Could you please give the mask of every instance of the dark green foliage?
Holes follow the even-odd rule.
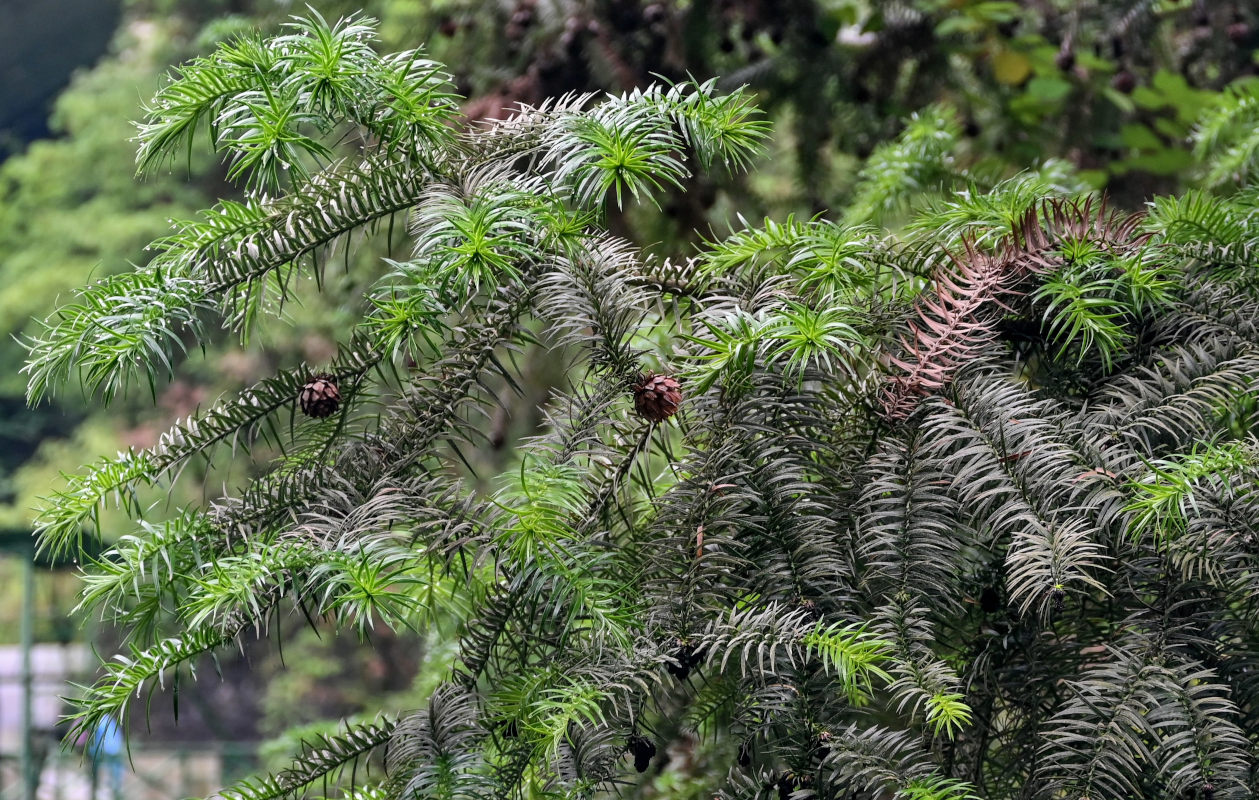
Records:
[[[1146,216],[1110,211],[1098,198],[1072,197],[1070,170],[1003,179],[924,203],[884,206],[874,188],[842,225],[822,219],[742,226],[686,262],[657,263],[597,227],[609,203],[649,202],[664,187],[685,185],[693,166],[749,166],[766,132],[744,94],[688,82],[606,98],[568,97],[486,126],[402,136],[379,119],[394,87],[379,58],[354,44],[346,62],[301,58],[341,36],[368,41],[367,20],[330,27],[315,18],[273,41],[234,45],[190,68],[146,121],[145,161],[181,147],[195,120],[227,115],[238,127],[211,128],[211,143],[239,165],[245,183],[273,190],[181,227],[150,266],[92,289],[30,343],[33,400],[79,369],[107,396],[138,378],[155,382],[211,319],[243,330],[272,325],[269,297],[287,299],[296,274],[321,274],[332,240],[365,234],[405,211],[416,246],[369,290],[360,323],[332,366],[342,404],[327,420],[295,416],[294,402],[317,365],[297,365],[177,427],[159,447],[125,454],[76,477],[40,517],[45,547],[65,549],[112,496],[139,522],[89,574],[85,606],[116,616],[133,644],[85,694],[78,726],[128,712],[133,698],[192,669],[198,658],[298,611],[314,626],[367,634],[376,626],[423,629],[455,619],[458,651],[426,708],[314,742],[289,771],[228,790],[232,798],[294,796],[318,779],[361,797],[584,797],[676,778],[676,796],[861,798],[1248,797],[1256,791],[1253,734],[1259,727],[1254,641],[1258,447],[1253,436],[1258,318],[1255,193],[1158,198]],[[568,386],[547,401],[546,423],[487,494],[460,483],[467,452],[485,442],[484,415],[500,401],[491,385],[520,388],[520,354],[547,346],[567,360]],[[262,439],[282,456],[221,499],[158,524],[135,500],[135,487],[173,483],[186,462]],[[301,131],[362,133],[358,153],[321,165],[322,142],[243,137],[269,113],[237,78],[243,63],[289,87],[281,105],[314,117]],[[866,165],[867,188],[948,172],[950,150],[916,147],[951,125],[925,115]],[[639,418],[628,386],[646,371],[680,376],[683,405],[667,422]],[[450,90],[422,78],[428,108],[407,107],[417,128],[450,114]],[[904,238],[858,224],[894,209],[915,216]],[[362,780],[338,766],[367,759],[374,771]],[[114,318],[115,294],[146,313]],[[291,162],[289,188],[267,171]]]

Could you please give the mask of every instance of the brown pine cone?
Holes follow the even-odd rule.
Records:
[[[660,422],[676,414],[682,400],[679,381],[671,377],[648,372],[639,378],[633,388],[635,408],[639,415],[654,422]]]
[[[340,403],[340,397],[339,390],[331,374],[322,373],[313,376],[302,389],[299,396],[299,404],[302,412],[308,416],[316,418],[326,418],[338,410]]]

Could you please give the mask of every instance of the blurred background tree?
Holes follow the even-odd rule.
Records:
[[[749,85],[774,124],[771,156],[751,178],[698,175],[661,200],[665,215],[631,209],[608,220],[612,230],[661,255],[690,256],[695,231],[725,231],[737,218],[808,216],[846,207],[851,220],[900,225],[910,199],[918,205],[960,189],[980,191],[1029,168],[1066,194],[1086,188],[1105,188],[1119,206],[1136,207],[1155,192],[1174,191],[1196,176],[1187,137],[1198,114],[1222,102],[1224,88],[1255,81],[1259,15],[1251,4],[1186,0],[1001,2],[994,0],[698,0],[671,2],[632,0],[376,0],[364,3],[327,0],[310,4],[330,20],[362,9],[379,19],[385,49],[423,46],[452,70],[472,118],[502,118],[515,106],[584,90],[624,91],[654,79],[719,76],[723,88]],[[0,359],[0,489],[0,522],[22,526],[60,467],[129,446],[147,446],[176,418],[272,373],[281,364],[326,362],[364,287],[379,274],[389,244],[380,236],[349,252],[330,292],[303,292],[287,331],[244,344],[228,334],[204,343],[205,353],[178,365],[175,379],[155,387],[159,413],[140,400],[103,407],[92,397],[68,391],[33,410],[24,409],[21,338],[76,285],[128,268],[175,220],[240,191],[200,148],[165,176],[134,181],[133,121],[167,69],[243,32],[274,30],[300,7],[280,0],[129,0],[121,5],[107,54],[77,72],[40,123],[6,124],[5,158],[0,170]],[[236,684],[242,702],[193,701],[191,711],[258,707],[265,716],[242,714],[184,729],[186,735],[258,736],[310,721],[312,705],[369,713],[377,693],[346,685],[377,667],[346,668],[334,643],[317,643],[302,635],[287,678],[260,685],[282,668],[279,662]],[[490,475],[508,461],[512,443],[536,425],[535,405],[563,378],[554,360],[541,360],[528,371],[532,384],[509,413],[489,421],[491,446],[469,456],[472,468]],[[64,28],[56,18],[22,17],[48,36],[96,36],[102,25]],[[40,45],[40,31],[10,32],[13,42],[75,60],[81,50]],[[931,123],[919,141],[892,143],[914,114]],[[213,494],[231,467],[206,472],[205,492]],[[402,690],[411,676],[381,676],[386,691]],[[15,639],[15,615],[0,621],[4,639]],[[871,158],[882,166],[868,172],[891,185],[862,178]],[[224,692],[226,683],[197,686],[197,692]],[[29,98],[5,102],[28,109],[39,105]],[[105,518],[101,526],[106,538],[117,533]],[[426,651],[441,664],[440,646]],[[426,674],[418,661],[402,667]]]

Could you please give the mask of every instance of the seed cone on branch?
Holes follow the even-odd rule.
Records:
[[[339,389],[332,375],[323,373],[314,375],[305,385],[299,396],[299,404],[302,412],[308,416],[316,418],[326,418],[338,410],[340,403]]]
[[[638,377],[632,388],[636,412],[641,416],[655,422],[660,422],[674,415],[680,406],[682,399],[679,382],[671,377],[648,372]]]

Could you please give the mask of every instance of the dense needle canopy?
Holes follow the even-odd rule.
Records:
[[[610,97],[566,96],[490,124],[467,124],[442,67],[415,51],[378,55],[371,20],[307,17],[274,38],[242,37],[183,67],[153,101],[140,128],[140,167],[151,170],[206,139],[250,193],[176,225],[147,266],[87,287],[29,340],[29,399],[38,402],[74,375],[105,399],[157,383],[219,324],[246,337],[277,320],[298,281],[325,278],[335,250],[375,236],[408,241],[365,295],[358,323],[329,364],[295,364],[175,425],[155,447],[128,451],[73,474],[39,516],[42,547],[70,551],[105,503],[118,502],[136,522],[86,573],[83,608],[107,614],[128,633],[130,647],[82,697],[78,726],[89,731],[108,714],[135,722],[136,700],[163,686],[174,694],[200,659],[295,616],[316,627],[351,632],[453,625],[458,642],[426,707],[353,721],[299,753],[290,769],[224,790],[228,798],[275,798],[322,790],[354,797],[533,797],[669,791],[681,796],[870,798],[1249,797],[1254,790],[1257,700],[1255,375],[1259,375],[1258,193],[1246,185],[1155,199],[1141,215],[1111,209],[1060,164],[982,183],[949,167],[958,127],[941,108],[913,117],[902,135],[872,154],[846,216],[740,223],[687,260],[655,260],[600,227],[608,207],[645,206],[696,172],[752,168],[768,133],[747,93],[688,81]],[[484,412],[503,399],[489,386],[519,387],[519,356],[544,347],[566,360],[567,388],[547,399],[545,426],[486,494],[463,482],[465,453],[484,441]],[[257,453],[257,471],[217,500],[173,514],[141,504],[139,490],[178,481],[186,464],[232,449]],[[1254,162],[1254,96],[1239,94],[1200,125],[1197,144],[1214,186],[1225,162],[1244,183]],[[927,173],[952,184],[897,234],[867,225]]]

